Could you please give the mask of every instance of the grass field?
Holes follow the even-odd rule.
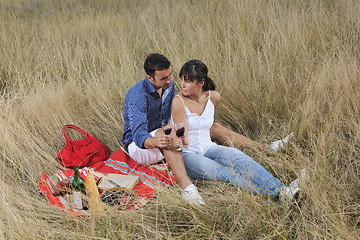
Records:
[[[255,0],[216,0],[212,1],[134,0],[61,0],[0,0],[0,239],[360,239],[360,28],[360,2],[356,0]],[[151,52],[158,52],[167,56],[172,63],[174,72],[173,79],[179,91],[178,71],[187,60],[197,58],[206,63],[222,97],[215,119],[233,130],[261,142],[270,142],[294,130],[295,136],[288,148],[281,152],[271,155],[261,151],[253,150],[246,152],[286,182],[294,179],[302,168],[306,167],[310,177],[300,197],[300,202],[282,205],[265,196],[253,195],[225,183],[197,181],[196,185],[207,203],[205,209],[196,209],[186,205],[179,195],[179,185],[160,193],[141,210],[132,212],[110,212],[106,217],[74,218],[48,205],[47,200],[36,192],[41,172],[53,173],[61,168],[54,156],[66,144],[62,134],[62,126],[69,123],[77,125],[97,137],[113,152],[119,148],[123,128],[122,109],[124,97],[130,86],[144,78],[143,60]]]

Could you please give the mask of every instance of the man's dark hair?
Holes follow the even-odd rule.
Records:
[[[169,60],[164,56],[160,54],[156,53],[154,53],[149,55],[148,55],[144,63],[144,69],[146,73],[152,77],[154,77],[155,73],[155,71],[160,70],[165,70],[169,68],[171,64]]]

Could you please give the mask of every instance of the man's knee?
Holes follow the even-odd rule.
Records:
[[[160,149],[156,148],[150,149],[142,149],[136,146],[137,145],[133,142],[128,146],[129,154],[133,159],[135,161],[140,164],[147,165],[151,164],[156,163],[164,159],[164,155],[161,153]]]

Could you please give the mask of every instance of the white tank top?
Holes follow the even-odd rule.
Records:
[[[187,122],[188,146],[183,152],[192,152],[204,155],[210,147],[216,145],[216,143],[212,142],[210,136],[210,129],[213,124],[214,120],[214,106],[210,98],[210,90],[209,92],[209,96],[204,110],[201,115],[196,114],[191,112],[185,105],[184,101],[180,95],[175,95],[180,98],[183,103],[184,107],[184,111],[186,116]]]

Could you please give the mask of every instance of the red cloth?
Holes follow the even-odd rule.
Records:
[[[136,209],[143,206],[148,201],[154,197],[159,190],[166,188],[176,182],[176,178],[166,170],[158,170],[153,167],[144,166],[137,163],[130,158],[126,152],[119,148],[115,153],[113,153],[107,161],[99,162],[78,171],[84,179],[92,167],[95,171],[94,174],[97,178],[96,172],[105,174],[112,173],[137,176],[140,178],[139,183],[134,188],[133,190],[143,199],[130,209]],[[66,195],[57,197],[53,195],[54,187],[55,189],[56,182],[73,175],[73,169],[65,169],[67,170],[60,171],[50,176],[43,172],[40,180],[39,187],[40,192],[44,193],[49,201],[50,205],[56,206],[68,211],[71,215],[89,216],[89,211],[81,210],[74,209],[74,205],[71,196]]]
[[[130,158],[126,153],[120,149],[113,153],[107,161],[96,163],[90,167],[95,168],[95,171],[103,173],[112,173],[128,175],[139,176],[140,180],[138,184],[133,189],[138,195],[150,199],[155,196],[158,190],[166,188],[176,182],[175,176],[171,175],[166,171],[159,171],[154,168],[146,166],[139,164]]]

